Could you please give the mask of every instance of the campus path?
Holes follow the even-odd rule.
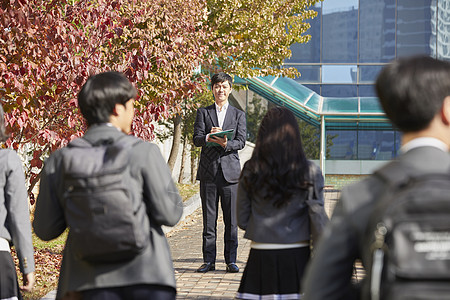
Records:
[[[216,270],[205,273],[197,273],[196,270],[203,262],[202,257],[202,215],[200,207],[167,234],[172,253],[177,283],[177,299],[233,299],[239,286],[240,281],[250,249],[250,241],[243,238],[244,231],[238,230],[239,243],[237,259],[237,264],[240,269],[240,273],[228,273],[224,270],[226,266],[224,261],[223,254],[224,242],[223,244],[224,227],[220,208],[219,211],[217,249]],[[327,212],[331,212],[338,198],[339,192],[334,190],[328,190],[325,194]]]

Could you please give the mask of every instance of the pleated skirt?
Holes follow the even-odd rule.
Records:
[[[15,267],[14,262],[11,255],[9,251],[0,251],[0,299],[23,299],[20,293],[17,279],[17,275]]]
[[[310,257],[310,247],[299,247],[301,248],[267,250],[255,249],[251,249],[247,263],[242,276],[240,285],[236,297],[238,299],[262,299],[266,300],[277,299],[301,299],[301,282],[306,265]]]

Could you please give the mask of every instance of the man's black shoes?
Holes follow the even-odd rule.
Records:
[[[226,271],[232,273],[238,273],[239,271],[239,270],[238,266],[234,263],[229,263],[226,268]]]
[[[198,268],[197,271],[198,272],[202,273],[206,273],[206,272],[215,270],[215,264],[210,262],[206,263],[205,263]]]
[[[197,270],[197,272],[204,273],[208,272],[209,271],[214,271],[215,269],[215,263],[208,262],[201,265]],[[226,267],[226,271],[230,273],[238,273],[239,271],[239,270],[238,266],[234,263],[229,263]]]

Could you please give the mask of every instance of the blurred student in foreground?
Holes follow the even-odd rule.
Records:
[[[398,129],[403,132],[401,153],[395,162],[391,162],[382,168],[392,165],[399,171],[403,170],[410,175],[419,176],[429,174],[448,174],[450,167],[450,158],[448,152],[450,144],[450,63],[437,60],[427,56],[404,58],[392,62],[383,69],[376,80],[376,90],[382,106],[387,116]],[[369,280],[365,280],[361,285],[355,285],[352,280],[353,265],[357,259],[361,259],[367,273],[371,274],[367,269],[371,262],[371,244],[367,242],[367,235],[372,233],[368,228],[371,215],[390,183],[374,173],[361,181],[344,188],[329,225],[325,230],[315,256],[307,272],[304,283],[305,291],[305,300],[362,299],[369,299]]]

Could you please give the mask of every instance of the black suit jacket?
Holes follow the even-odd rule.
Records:
[[[230,183],[237,183],[238,181],[241,169],[238,151],[244,148],[246,139],[246,121],[244,112],[230,105],[228,107],[222,128],[224,130],[235,129],[233,138],[228,140],[225,148],[218,146],[206,146],[206,135],[211,132],[212,127],[219,127],[215,104],[206,107],[200,108],[199,107],[194,125],[194,134],[193,139],[195,146],[202,147],[197,175],[197,180],[209,182],[214,181],[220,162],[225,180]]]

